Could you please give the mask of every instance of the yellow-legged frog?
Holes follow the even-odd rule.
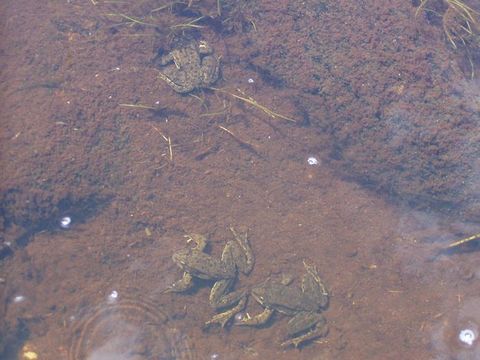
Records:
[[[206,41],[190,42],[173,50],[168,54],[160,59],[160,63],[164,67],[158,76],[177,92],[182,93],[188,93],[198,88],[207,87],[212,84],[218,79],[219,69],[219,59],[213,54],[213,50]]]
[[[328,306],[329,297],[325,286],[319,276],[315,266],[304,262],[304,266],[306,271],[302,279],[302,283],[301,287],[291,285],[289,281],[284,281],[269,278],[262,283],[252,288],[251,293],[253,297],[265,310],[261,313],[252,317],[248,315],[236,323],[236,325],[253,326],[257,326],[265,324],[270,318],[275,311],[285,314],[292,317],[287,323],[286,340],[280,345],[285,346],[293,345],[297,347],[305,341],[324,336],[327,334],[328,330],[325,319],[320,311]]]
[[[182,279],[178,280],[165,290],[168,292],[183,292],[189,290],[194,284],[192,279],[197,278],[215,281],[210,293],[209,300],[212,307],[216,309],[231,308],[216,315],[205,325],[217,323],[223,326],[230,320],[230,318],[243,309],[245,305],[247,297],[247,291],[243,290],[231,291],[232,288],[238,276],[239,271],[245,274],[250,273],[253,268],[254,262],[254,257],[248,239],[246,232],[241,234],[237,233],[233,228],[230,228],[234,236],[234,240],[228,241],[223,250],[221,258],[217,258],[206,253],[207,240],[203,235],[195,234],[187,236],[188,242],[194,242],[196,246],[177,251],[173,254],[172,259],[184,272]]]

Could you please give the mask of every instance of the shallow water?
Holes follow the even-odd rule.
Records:
[[[451,48],[436,18],[415,15],[416,5],[406,1],[305,1],[219,2],[208,0],[162,7],[166,2],[69,1],[46,4],[29,0],[5,1],[0,5],[2,39],[0,46],[1,90],[1,197],[0,324],[5,359],[18,359],[32,351],[41,359],[448,359],[479,359],[478,329],[480,324],[478,244],[474,242],[449,252],[441,250],[455,240],[478,233],[478,134],[479,115],[478,48]],[[266,326],[255,328],[228,325],[225,329],[203,326],[215,313],[209,304],[210,281],[202,281],[187,294],[164,293],[165,289],[183,275],[171,258],[174,251],[186,247],[185,234],[204,233],[210,240],[209,253],[219,257],[226,242],[233,238],[228,227],[248,227],[256,264],[249,276],[241,275],[236,288],[250,287],[270,276],[291,275],[296,286],[301,282],[304,260],[315,264],[330,294],[330,305],[323,313],[328,321],[329,334],[297,349],[280,347],[288,317],[277,313]],[[207,40],[221,59],[221,77],[213,86],[180,96],[158,77],[159,58],[185,37]],[[251,297],[246,307],[251,316],[263,310]],[[237,97],[250,98],[276,113],[269,114]],[[60,226],[63,217],[71,217],[71,224]],[[206,15],[192,26],[182,25]],[[443,7],[431,4],[438,13]]]

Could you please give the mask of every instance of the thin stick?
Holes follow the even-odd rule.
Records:
[[[422,0],[415,13],[415,16],[419,16],[418,15],[423,8],[424,8],[426,3],[427,3],[428,0]]]
[[[139,104],[122,104],[124,103],[118,105],[124,107],[138,108],[152,110],[157,110],[159,109],[150,106]]]
[[[169,7],[171,7],[175,4],[180,2],[178,2],[174,1],[174,2],[167,4],[161,6],[150,11],[152,13],[156,12],[161,11]]]
[[[161,130],[160,130],[156,127],[154,125],[150,125],[154,130],[158,132],[167,143],[168,145],[169,153],[169,157],[170,161],[173,161],[173,154],[172,143],[171,138],[164,135]]]
[[[168,142],[169,152],[169,156],[171,163],[173,160],[173,155],[172,144],[171,139],[172,138],[168,137]]]
[[[233,97],[249,104],[261,110],[273,118],[280,118],[288,121],[295,122],[297,121],[293,119],[280,114],[275,112],[264,106],[260,104],[254,99],[248,96],[248,97],[239,89],[237,89],[241,94],[245,96],[245,97],[237,95],[221,89],[215,88],[209,88],[209,89],[220,92],[225,93]]]
[[[205,27],[205,26],[194,24],[197,22],[203,19],[204,17],[205,16],[201,16],[195,19],[194,19],[187,23],[178,24],[170,26],[170,29],[183,28],[190,28],[188,27],[195,28],[201,28]]]
[[[217,127],[226,132],[242,146],[248,149],[254,153],[254,154],[258,155],[258,151],[255,148],[255,146],[241,139],[230,130],[220,125]]]
[[[117,16],[125,19],[131,21],[129,22],[134,23],[147,26],[158,26],[157,24],[149,23],[147,23],[139,19],[137,19],[127,15],[119,13],[110,13],[105,15],[110,16]]]
[[[199,117],[211,117],[220,115],[224,115],[225,114],[225,110],[223,111],[215,112],[200,114]]]
[[[455,242],[451,244],[446,247],[447,249],[459,246],[466,243],[480,239],[480,233],[476,234],[466,238],[464,238]]]

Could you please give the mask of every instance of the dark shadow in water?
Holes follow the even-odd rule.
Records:
[[[286,82],[281,76],[272,72],[271,69],[257,65],[251,62],[250,62],[247,67],[248,70],[251,70],[257,73],[264,83],[276,89],[280,89],[285,88]]]
[[[472,241],[458,246],[456,247],[444,249],[439,252],[443,255],[450,255],[459,254],[472,253],[480,251],[480,240],[475,240],[477,241]]]
[[[475,253],[480,251],[480,240],[475,240],[477,241],[472,241],[468,243],[463,244],[456,247],[448,248],[443,248],[439,249],[432,254],[428,259],[429,263],[435,261],[440,256],[449,256],[463,254]]]
[[[25,231],[13,241],[10,247],[3,246],[0,250],[0,260],[5,257],[11,255],[16,247],[25,247],[36,233],[47,231],[52,233],[65,230],[60,227],[60,221],[62,217],[69,216],[72,220],[72,226],[84,223],[97,214],[109,204],[111,197],[107,197],[96,194],[91,194],[85,198],[76,199],[69,195],[63,198],[56,204],[52,203],[41,209],[32,209],[32,213],[20,218],[16,213],[16,207],[15,194],[21,191],[17,189],[12,189],[2,196],[2,200],[0,204],[0,216],[3,220],[5,228],[15,225],[22,227]]]
[[[3,352],[0,353],[0,359],[7,360],[12,360],[21,359],[19,354],[24,344],[29,338],[30,334],[26,321],[22,319],[18,319],[16,329],[9,334],[6,334],[5,338],[1,339],[5,346]],[[7,326],[6,331],[9,331]]]

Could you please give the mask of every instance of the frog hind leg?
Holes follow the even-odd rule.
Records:
[[[246,290],[239,290],[231,292],[230,291],[236,279],[223,279],[217,281],[213,286],[210,293],[209,300],[210,304],[213,308],[218,309],[230,307],[239,302],[240,299],[246,297]]]
[[[206,86],[213,84],[218,78],[219,74],[219,60],[215,55],[211,55],[203,58],[201,67],[203,76],[202,81],[203,85]]]
[[[187,93],[192,91],[196,87],[192,84],[187,86],[186,74],[182,71],[175,70],[173,71],[166,69],[165,68],[164,72],[159,72],[158,76],[170,86],[174,90],[179,93]]]
[[[239,271],[246,275],[248,275],[253,269],[255,260],[252,249],[249,243],[248,237],[248,233],[249,232],[245,231],[240,234],[232,227],[229,227],[234,237],[235,241],[229,249],[230,253],[228,255],[232,257],[232,262],[234,262]],[[227,252],[227,249],[224,250]]]
[[[210,325],[217,323],[224,327],[229,320],[237,313],[241,311],[245,307],[247,295],[245,290],[239,290],[232,292],[229,291],[232,287],[236,279],[222,279],[215,283],[210,293],[209,301],[211,306],[216,309],[229,308],[228,310],[221,312],[208,321],[205,325]]]
[[[237,305],[234,307],[228,310],[215,315],[210,320],[205,323],[206,328],[207,327],[214,324],[220,324],[222,328],[223,327],[227,324],[230,319],[245,308],[247,298],[245,297],[241,298]]]
[[[329,295],[325,285],[321,279],[315,266],[304,261],[303,263],[306,271],[302,279],[302,285],[301,285],[303,293],[306,295],[313,298],[320,308],[327,308],[329,300]]]
[[[297,348],[300,345],[306,341],[326,336],[328,332],[328,327],[325,319],[322,314],[317,313],[301,312],[293,317],[287,324],[287,334],[291,338],[281,343],[281,347],[287,347],[292,345]]]
[[[188,272],[184,272],[183,277],[179,280],[175,282],[166,289],[163,291],[167,293],[172,292],[184,292],[192,288],[194,284],[192,275]]]

